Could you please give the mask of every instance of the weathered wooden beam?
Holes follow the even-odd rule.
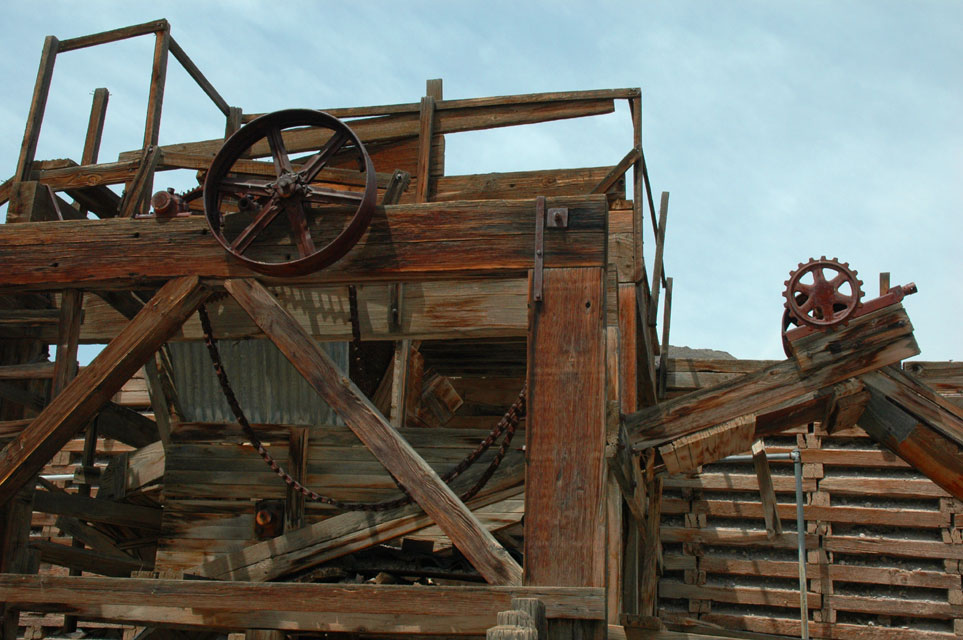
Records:
[[[626,99],[640,96],[640,89],[635,88],[594,90],[524,94],[463,99],[439,100],[435,108],[441,110],[451,110],[469,107],[504,106],[575,100]],[[419,113],[420,102],[386,105],[337,108],[325,108],[320,109],[339,118],[366,117],[404,113]],[[261,114],[245,114],[244,121],[248,122]]]
[[[34,495],[34,510],[39,512],[69,516],[83,520],[119,526],[160,530],[162,510],[158,508],[113,502],[108,500],[96,499],[68,493],[37,491]]]
[[[363,340],[487,338],[522,337],[527,331],[527,280],[523,279],[487,279],[423,282],[407,288],[405,295],[406,302],[399,310],[400,329],[394,330],[390,327],[391,284],[370,283],[357,286],[360,331]],[[284,308],[290,313],[319,341],[348,341],[352,340],[349,297],[345,286],[323,287],[271,287],[272,291]],[[81,335],[81,342],[107,343],[126,325],[125,315],[114,309],[134,308],[134,313],[143,305],[128,292],[98,290],[96,295],[111,300],[109,305],[92,296],[87,296]],[[225,339],[242,339],[262,336],[260,330],[230,297],[209,304],[212,324],[216,334]],[[203,339],[199,321],[192,317],[170,341]],[[54,323],[38,326],[32,335],[52,341],[57,337]],[[129,305],[125,306],[117,298],[117,294],[126,294]],[[0,367],[0,380],[6,375]]]
[[[40,132],[58,48],[61,43],[53,36],[47,36],[42,50],[38,73],[34,89],[15,175],[18,181],[29,180]]]
[[[472,106],[455,109],[438,110],[433,133],[437,135],[551,121],[564,119],[606,114],[615,111],[612,99],[558,101],[501,106]],[[351,121],[347,123],[365,144],[391,141],[418,136],[420,123],[420,113],[416,112]],[[283,131],[284,144],[290,153],[317,150],[326,142],[330,134],[322,129]],[[169,151],[214,156],[224,143],[223,138],[203,141],[161,146],[163,152]],[[267,142],[255,144],[251,150],[252,157],[262,157],[271,154]],[[120,153],[119,160],[131,160],[139,150]]]
[[[209,561],[187,572],[192,575],[223,580],[268,581],[295,571],[303,570],[432,526],[432,520],[416,505],[408,505],[380,512],[346,512],[271,539]],[[508,455],[501,468],[483,489],[466,504],[472,509],[477,509],[499,501],[517,492],[524,479],[524,459],[520,452]],[[472,468],[453,485],[460,491],[472,486],[480,477],[482,469]]]
[[[963,418],[918,394],[909,378],[894,368],[862,377],[870,396],[860,420],[860,426],[876,440],[958,499],[963,500]]]
[[[796,358],[781,362],[743,377],[673,399],[625,417],[624,421],[634,447],[639,449],[660,444],[748,413],[762,414],[769,408],[852,377],[880,368],[919,353],[919,349],[912,334],[912,326],[902,306],[897,304],[859,318],[838,331],[813,334],[796,342]]]
[[[0,380],[48,379],[53,378],[54,363],[48,362],[38,362],[18,365],[4,365],[0,366]]]
[[[528,390],[526,446],[525,578],[527,584],[601,586],[605,584],[605,553],[597,553],[606,543],[604,498],[605,474],[604,454],[606,426],[605,388],[606,372],[604,277],[603,269],[545,269],[542,303],[533,302],[528,345]]]
[[[139,623],[226,630],[252,628],[295,631],[462,636],[482,636],[496,618],[498,612],[509,608],[513,597],[537,598],[545,604],[548,619],[604,620],[604,588],[506,587],[485,586],[429,588],[418,586],[275,583],[267,584],[209,581],[100,578],[88,577],[17,576],[4,574],[0,576],[0,601],[7,601],[26,610],[71,610],[84,617]]]
[[[763,440],[758,440],[752,444],[751,450],[755,472],[759,483],[761,503],[767,534],[770,538],[783,533],[781,522],[778,511],[778,506],[765,447]]]
[[[93,284],[124,286],[188,275],[210,278],[246,277],[254,274],[229,256],[210,234],[205,219],[186,216],[158,224],[152,221],[120,219],[76,221],[55,224],[23,223],[10,229],[0,224],[0,260],[6,267],[0,282],[0,289],[69,287],[92,288]],[[343,258],[330,267],[310,275],[282,281],[288,285],[324,283],[456,278],[460,276],[522,276],[534,261],[534,203],[529,200],[514,201],[481,201],[378,207],[366,236]],[[548,199],[548,205],[569,207],[569,226],[564,232],[545,234],[545,267],[604,266],[605,260],[607,206],[604,195]],[[314,238],[319,242],[335,230],[323,228],[319,221]],[[289,239],[279,239],[278,256],[290,249]]]
[[[330,358],[290,315],[286,313],[269,292],[255,280],[227,280],[224,286],[312,386],[343,419],[385,467],[435,521],[458,548],[489,582],[496,584],[517,584],[521,582],[521,568],[421,457],[386,420],[345,374],[339,371]]]
[[[169,29],[169,22],[165,19],[143,23],[65,40],[59,43],[58,53],[98,45]]]
[[[0,503],[4,503],[39,471],[43,466],[122,386],[201,303],[208,293],[196,277],[185,277],[168,283],[128,325],[41,413],[34,422],[0,452]]]
[[[62,293],[59,323],[56,358],[54,367],[51,391],[51,397],[58,395],[77,374],[77,357],[84,295],[82,291],[77,289],[67,289]]]

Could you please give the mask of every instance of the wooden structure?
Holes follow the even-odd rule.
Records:
[[[480,636],[510,634],[600,638],[627,629],[662,636],[659,599],[675,597],[662,573],[677,568],[664,553],[663,515],[677,511],[666,466],[689,471],[758,440],[831,415],[844,431],[879,396],[890,398],[914,384],[879,370],[917,353],[908,316],[897,303],[860,317],[843,330],[799,339],[794,357],[727,384],[659,402],[673,390],[667,340],[673,287],[664,265],[668,194],[655,203],[641,146],[641,90],[623,89],[445,100],[440,80],[429,81],[421,102],[330,110],[355,130],[374,161],[380,202],[368,231],[342,259],[325,269],[293,278],[264,277],[227,256],[199,215],[160,220],[145,215],[152,186],[169,169],[207,170],[223,139],[157,146],[168,55],[180,61],[225,115],[227,135],[252,118],[224,101],[176,43],[165,20],[70,40],[47,37],[16,174],[0,188],[9,223],[0,227],[0,439],[0,503],[3,513],[0,595],[4,638],[78,624],[97,637],[211,637],[226,633]],[[259,460],[248,436],[232,423],[186,422],[173,365],[169,344],[204,339],[195,310],[205,304],[217,339],[270,340],[345,424],[258,424],[258,438],[294,479],[340,502],[377,502],[406,492],[413,502],[374,511],[343,511],[306,499]],[[97,90],[81,161],[33,158],[57,54],[150,33],[157,40],[143,147],[104,164],[96,159],[108,94]],[[633,120],[624,156],[612,166],[459,176],[444,175],[444,146],[449,133],[610,114],[616,100],[626,100]],[[518,440],[497,455],[487,452],[448,486],[442,474],[474,449],[524,388],[526,411]],[[905,396],[909,415],[927,409],[918,439],[929,443],[930,425],[952,442],[957,414],[920,386]],[[355,341],[351,372],[339,371],[318,343]],[[100,355],[78,372],[75,353],[79,343],[106,343]],[[534,601],[548,625],[521,623],[514,603]],[[316,180],[336,190],[348,179],[336,160]],[[951,483],[957,460],[950,455],[926,471]],[[762,492],[772,516],[781,486],[773,476],[774,491]],[[655,243],[653,265],[643,261],[643,240]],[[459,497],[485,474],[491,477],[472,497]],[[497,456],[502,463],[492,475],[483,468]],[[930,461],[920,446],[904,454]]]

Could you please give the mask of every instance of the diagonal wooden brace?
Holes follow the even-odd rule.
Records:
[[[500,585],[519,585],[522,579],[522,569],[509,554],[481,524],[474,515],[398,432],[392,428],[384,417],[347,376],[338,368],[294,318],[282,308],[272,294],[255,280],[226,280],[224,285],[227,290],[319,394],[340,416],[372,453],[403,486],[489,583]]]
[[[101,408],[185,321],[209,293],[195,275],[169,281],[83,371],[67,385],[26,429],[0,452],[0,504],[4,504],[48,462]]]

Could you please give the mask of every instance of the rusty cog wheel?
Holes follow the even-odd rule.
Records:
[[[823,256],[818,260],[811,259],[805,264],[800,263],[797,269],[791,272],[784,291],[786,315],[792,324],[805,325],[820,329],[824,329],[846,323],[861,305],[862,283],[858,278],[855,270],[849,268],[848,263],[840,263],[836,258],[830,259]]]

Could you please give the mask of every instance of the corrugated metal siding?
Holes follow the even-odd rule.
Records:
[[[253,423],[309,425],[318,424],[342,424],[341,420],[318,395],[270,340],[254,339],[250,340],[221,340],[217,343],[229,381],[248,420]],[[170,347],[175,384],[186,421],[209,422],[235,421],[221,389],[204,342],[171,342]],[[320,345],[343,371],[348,369],[348,343],[326,343]]]

